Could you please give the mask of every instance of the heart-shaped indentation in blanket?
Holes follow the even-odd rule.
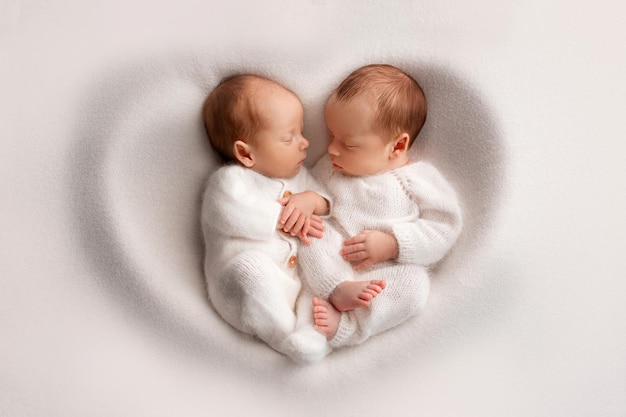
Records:
[[[234,362],[249,360],[252,367],[261,354],[266,361],[280,356],[254,340],[234,331],[217,317],[207,301],[202,269],[203,247],[199,222],[200,201],[204,181],[217,164],[206,139],[199,111],[206,94],[223,76],[236,72],[262,73],[286,85],[301,97],[305,110],[305,133],[311,142],[308,164],[312,164],[324,151],[326,138],[322,111],[327,95],[342,78],[362,63],[348,62],[325,66],[309,62],[287,62],[268,58],[265,65],[253,61],[222,57],[219,64],[204,62],[196,57],[179,57],[113,69],[103,74],[88,92],[83,103],[77,145],[71,161],[73,167],[71,180],[81,247],[93,266],[102,286],[121,304],[148,322],[173,341],[220,353]],[[504,149],[494,118],[476,90],[449,69],[416,61],[379,58],[406,70],[422,84],[429,101],[429,117],[422,135],[423,142],[412,151],[425,153],[457,189],[464,211],[464,231],[457,245],[434,273],[432,296],[437,298],[437,292],[461,290],[468,263],[480,255],[479,249],[492,228],[504,182]],[[386,334],[372,340],[390,337],[413,337],[409,331]],[[255,350],[258,355],[248,355],[247,349]],[[444,308],[435,302],[433,308]]]

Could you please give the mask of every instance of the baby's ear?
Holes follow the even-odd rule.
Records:
[[[409,147],[410,139],[408,133],[405,132],[398,135],[394,140],[391,154],[391,158],[396,158],[402,154],[408,151]]]
[[[233,153],[236,159],[245,167],[250,168],[254,166],[255,162],[254,156],[252,148],[249,144],[242,140],[237,140],[233,145]]]

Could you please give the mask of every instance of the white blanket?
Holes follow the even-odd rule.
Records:
[[[0,139],[0,210],[0,415],[103,415],[291,415],[625,416],[626,329],[620,321],[624,314],[626,221],[623,107],[625,58],[619,19],[602,5],[557,6],[488,1],[476,7],[459,1],[340,2],[299,0],[277,4],[178,1],[165,4],[131,1],[49,3],[0,1]],[[207,300],[202,273],[203,249],[199,224],[199,205],[205,179],[217,164],[205,136],[199,112],[204,96],[223,76],[237,72],[257,72],[283,83],[299,95],[305,108],[305,133],[310,141],[309,166],[325,151],[324,101],[334,86],[354,68],[372,62],[394,63],[420,81],[429,101],[429,117],[419,147],[457,189],[464,211],[464,229],[458,244],[434,272],[429,303],[420,316],[357,347],[335,351],[317,365],[301,366],[222,322]]]

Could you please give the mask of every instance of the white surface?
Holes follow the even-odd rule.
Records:
[[[0,1],[0,191],[0,416],[257,415],[626,416],[626,259],[626,183],[624,110],[626,59],[623,22],[618,3],[482,1],[474,4],[458,1],[340,2],[300,0],[268,5],[255,2],[176,1],[171,3],[130,1],[82,2]],[[471,215],[461,250],[441,269],[429,309],[422,318],[354,349],[335,353],[318,365],[299,368],[226,328],[212,313],[202,295],[200,246],[193,204],[212,165],[194,110],[209,85],[229,70],[254,68],[279,76],[300,94],[308,113],[306,130],[315,155],[323,150],[322,102],[332,86],[354,67],[376,59],[402,63],[425,74],[425,88],[441,115],[430,119],[429,148],[460,186]],[[460,139],[455,149],[437,144],[437,134],[460,132],[466,126],[481,138]],[[485,118],[472,124],[466,114],[453,117],[454,108]],[[476,177],[461,177],[462,168],[475,166]],[[465,160],[459,149],[472,151]]]

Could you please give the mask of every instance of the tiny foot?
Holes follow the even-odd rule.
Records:
[[[313,313],[315,329],[326,337],[327,340],[332,339],[336,334],[339,324],[341,313],[336,309],[327,301],[318,297],[314,297],[312,301],[313,307]]]
[[[352,310],[362,307],[368,307],[371,301],[385,288],[386,284],[385,280],[372,280],[370,281],[345,281],[336,286],[329,298],[330,303],[340,312]]]
[[[304,363],[312,363],[317,362],[324,358],[331,350],[324,335],[317,331],[313,327],[309,326],[297,330],[287,338],[285,353],[297,362]]]

